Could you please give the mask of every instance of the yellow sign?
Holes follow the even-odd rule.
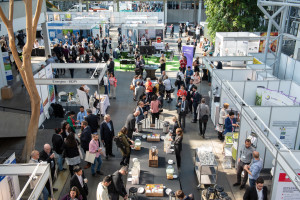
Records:
[[[262,64],[262,62],[255,58],[253,58],[253,64]]]

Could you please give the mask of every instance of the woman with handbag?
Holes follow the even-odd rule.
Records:
[[[96,133],[92,135],[92,139],[89,144],[89,153],[93,155],[90,156],[94,156],[94,162],[92,162],[91,168],[92,176],[95,177],[96,175],[96,173],[103,176],[103,174],[100,170],[102,163],[101,155],[102,151],[100,144],[98,133]],[[98,162],[98,166],[97,167],[96,172],[95,171],[96,161]]]
[[[152,114],[152,124],[155,124],[155,118],[159,119],[160,110],[159,106],[160,108],[160,101],[158,101],[156,95],[154,95],[153,94],[152,99],[150,106],[150,110]]]
[[[209,113],[209,109],[208,105],[205,104],[205,98],[202,98],[200,103],[197,108],[197,118],[199,121],[200,136],[201,134],[204,139],[205,137],[205,133],[208,120]]]
[[[72,177],[74,173],[73,170],[74,166],[79,165],[81,162],[79,146],[79,141],[75,138],[75,134],[74,133],[70,133],[67,137],[63,145],[63,155],[65,158],[66,162],[69,167],[70,173]]]

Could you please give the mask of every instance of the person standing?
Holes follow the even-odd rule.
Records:
[[[121,169],[112,174],[112,182],[110,186],[108,188],[109,193],[111,197],[111,200],[119,200],[119,196],[121,196],[125,199],[129,198],[128,197],[124,183],[122,179],[122,176],[128,174],[128,167],[126,166],[122,166]]]
[[[56,128],[55,131],[56,135],[55,133],[52,137],[52,141],[53,149],[58,155],[58,170],[61,171],[67,170],[64,168],[63,167],[63,163],[64,159],[62,154],[63,152],[63,148],[64,140],[62,136],[62,134],[63,130],[60,128]]]
[[[180,68],[182,69],[182,73],[185,74],[187,63],[187,61],[186,56],[182,56],[184,57],[180,60]]]
[[[264,179],[262,177],[258,177],[255,183],[255,186],[253,187],[249,187],[247,188],[245,193],[243,197],[243,200],[267,200],[268,198],[268,190],[266,186],[264,186]]]
[[[171,137],[172,135],[172,139],[175,140],[176,134],[176,132],[177,128],[181,128],[180,124],[176,116],[173,116],[172,121],[174,122],[173,126],[172,131],[169,132],[172,132]]]
[[[192,99],[193,92],[193,88],[195,85],[193,84],[194,82],[193,78],[192,80],[191,78],[189,82],[187,82],[186,91],[187,89],[187,99],[189,106],[188,104],[189,110],[192,114],[192,109],[193,111],[192,107],[193,103],[191,99]]]
[[[171,26],[170,37],[173,38],[174,34],[174,25],[172,23]]]
[[[54,178],[55,170],[56,166],[55,161],[55,154],[54,154],[50,145],[46,143],[44,146],[43,150],[39,153],[39,159],[42,161],[44,161],[50,164],[51,175],[52,181]]]
[[[108,72],[114,75],[115,75],[114,72],[115,63],[114,62],[112,58],[110,57],[109,59]]]
[[[64,152],[64,156],[66,160],[66,162],[69,167],[70,172],[71,176],[74,174],[74,166],[79,165],[81,162],[81,160],[78,145],[79,145],[79,141],[77,141],[76,137],[75,139],[75,135],[76,134],[72,133],[68,135],[65,141],[63,146]]]
[[[201,80],[201,76],[200,78],[199,72],[195,72],[194,77],[194,81],[195,87],[196,85],[198,89],[200,86]]]
[[[205,138],[205,134],[207,123],[209,116],[209,109],[208,105],[205,104],[205,98],[202,98],[201,100],[201,104],[198,105],[197,110],[197,119],[199,120],[199,124],[200,136],[201,134],[203,138]]]
[[[123,127],[118,134],[118,136],[121,141],[123,148],[120,148],[122,155],[122,162],[121,160],[120,165],[127,166],[125,165],[129,165],[130,156],[131,150],[131,145],[135,143],[127,136],[128,132],[128,129],[125,127]]]
[[[97,189],[97,194],[96,196],[97,200],[110,200],[109,194],[108,192],[108,188],[112,181],[112,179],[110,175],[109,176],[105,176],[102,182],[99,183]]]
[[[103,175],[103,174],[100,170],[102,163],[101,155],[102,149],[100,145],[100,142],[98,137],[98,133],[92,135],[92,139],[89,144],[89,151],[91,154],[95,154],[95,158],[94,162],[91,167],[91,172],[93,177],[97,176],[96,175],[96,174]],[[97,167],[96,172],[95,171],[96,162],[98,162],[98,166]]]
[[[194,71],[195,72],[200,72],[200,63],[199,59],[201,58],[197,57],[196,58],[193,63]]]
[[[100,128],[101,140],[105,147],[106,151],[106,159],[108,159],[108,156],[115,157],[115,156],[112,152],[113,139],[115,134],[114,133],[114,128],[113,123],[111,120],[110,115],[106,114],[104,117],[104,121],[101,123]]]
[[[81,144],[82,150],[83,148],[84,152],[85,154],[88,150],[89,152],[89,144],[92,138],[91,135],[92,135],[91,128],[89,127],[87,122],[86,121],[82,121],[81,124],[81,131],[82,131],[80,135],[79,136]],[[89,168],[91,165],[90,163],[86,163],[88,164],[83,168],[85,169]]]
[[[164,35],[166,38],[167,32],[167,24],[165,24],[164,31]]]
[[[178,53],[181,53],[182,45],[182,41],[180,37],[177,41],[178,45]]]
[[[145,105],[143,101],[139,101],[138,104],[137,108],[136,109],[136,113],[138,110],[139,114],[136,118],[136,122],[137,124],[146,117],[143,116],[146,115],[147,115],[147,111],[144,110],[144,107]]]
[[[87,117],[87,112],[85,111],[83,106],[80,106],[80,112],[78,112],[77,117],[77,122],[81,124],[81,122],[85,120],[85,117]]]
[[[104,53],[106,53],[107,44],[108,42],[105,36],[104,39],[102,41],[102,48]]]
[[[85,178],[82,168],[79,166],[75,166],[74,169],[75,174],[71,176],[70,184],[70,188],[75,187],[73,186],[77,187],[81,195],[83,200],[87,200],[88,192],[88,187],[87,185],[88,179]]]
[[[182,101],[177,104],[177,108],[178,118],[180,126],[184,132],[185,126],[185,121],[186,115],[188,112],[188,101],[186,100],[186,96],[182,96]]]
[[[160,112],[159,114],[160,101],[157,100],[157,96],[155,94],[154,96],[153,94],[152,99],[150,106],[150,110],[152,114],[152,124],[155,124],[155,119],[159,119],[159,116]]]
[[[177,83],[177,89],[179,90],[181,87],[182,84],[184,87],[184,77],[183,70],[180,66],[179,68],[179,72],[177,72],[176,76],[175,87]]]
[[[181,164],[181,158],[182,144],[183,136],[183,132],[181,128],[177,128],[176,131],[176,136],[174,142],[175,151],[177,163],[178,168],[180,168]]]
[[[110,55],[112,55],[112,39],[113,38],[109,37],[108,46],[110,51]]]
[[[263,161],[259,156],[259,152],[255,151],[253,151],[253,159],[250,165],[246,165],[245,164],[244,169],[249,175],[249,181],[250,187],[255,187],[255,183],[260,174],[261,169],[262,171],[263,165]]]
[[[99,118],[95,115],[91,113],[93,112],[89,109],[87,109],[87,116],[85,120],[85,122],[86,120],[88,124],[91,129],[92,134],[93,133],[97,132],[97,130],[99,126]]]
[[[193,47],[194,47],[193,50],[193,58],[194,56],[196,51],[197,45],[197,40],[195,38],[192,43]]]
[[[111,91],[110,94],[110,98],[116,99],[116,94],[117,80],[113,74],[111,73],[109,78],[109,82],[111,87],[110,86]]]
[[[250,164],[252,159],[254,149],[251,145],[251,140],[246,138],[245,143],[242,147],[239,154],[241,156],[238,158],[237,173],[237,182],[232,185],[235,186],[240,186],[240,190],[241,189],[245,188],[245,185],[248,179],[248,172],[245,170],[244,169],[245,166]],[[241,175],[243,170],[244,172],[244,177],[242,182],[241,180]]]
[[[148,81],[145,83],[146,94],[147,96],[147,102],[150,102],[151,100],[151,99],[153,92],[153,86],[150,78],[145,79]]]
[[[168,77],[169,76],[165,75],[165,81],[164,79],[163,83],[165,87],[166,95],[166,99],[169,104],[172,100],[171,95],[172,86],[171,81]]]
[[[136,117],[139,116],[140,112],[141,111],[135,111],[132,115],[132,113],[128,115],[125,123],[125,127],[126,127],[128,131],[127,135],[131,140],[132,138],[133,132],[137,129],[135,128],[136,122]]]
[[[198,105],[199,104],[201,99],[202,99],[202,95],[197,91],[197,87],[195,86],[194,85],[193,90],[192,98],[191,98],[194,111],[194,117],[192,123],[196,123],[197,117],[197,111],[196,113]]]
[[[225,119],[230,116],[227,113],[227,109],[229,108],[229,104],[228,103],[224,103],[223,106],[223,107],[220,111],[218,125],[218,139],[222,140],[224,139],[223,132],[225,123]]]
[[[141,96],[145,93],[145,89],[142,85],[141,87],[141,84],[139,80],[136,84],[134,96],[134,100],[137,101],[139,101]]]
[[[186,83],[186,85],[189,85],[190,81],[192,78],[194,73],[192,69],[191,70],[191,66],[188,66],[188,68],[186,72],[186,77],[185,75],[186,79],[185,77]]]
[[[162,72],[166,70],[166,59],[163,53],[162,53],[159,62],[160,60],[160,65],[161,73],[162,75]]]
[[[180,22],[179,29],[179,38],[183,37],[182,36],[183,31],[183,27],[181,23]]]
[[[235,127],[238,127],[238,124],[236,124],[236,119],[233,112],[229,112],[229,114],[227,118],[225,119],[225,123],[224,128],[225,126],[224,130],[225,128],[223,135],[226,135],[227,132],[233,132],[235,129]]]
[[[75,114],[75,112],[74,111],[70,111],[68,114],[67,122],[68,122],[73,131],[74,132],[75,132],[76,126],[74,118]]]

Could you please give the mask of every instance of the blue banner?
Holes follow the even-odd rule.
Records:
[[[193,59],[193,55],[194,47],[190,45],[188,46],[183,46],[182,51],[183,52],[185,57],[186,57],[187,61],[187,67],[190,66],[192,67]]]

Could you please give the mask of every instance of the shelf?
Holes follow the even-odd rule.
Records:
[[[216,182],[216,174],[202,174],[200,178],[200,172],[198,167],[196,166],[195,165],[195,170],[199,184],[203,184],[206,185],[211,184],[215,184]]]
[[[204,175],[216,175],[216,171],[215,167],[209,166],[202,166],[202,170],[201,174]]]

